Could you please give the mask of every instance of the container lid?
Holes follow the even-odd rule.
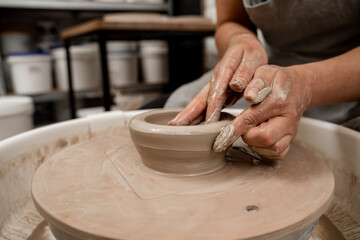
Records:
[[[39,51],[31,51],[27,52],[19,52],[9,53],[8,56],[49,56],[50,54],[45,52]]]
[[[0,117],[2,117],[19,114],[24,113],[26,113],[31,114],[34,110],[33,102],[31,97],[21,96],[2,96],[4,97],[0,97]]]
[[[10,53],[7,58],[7,61],[10,63],[29,62],[38,61],[50,61],[51,59],[50,54],[43,52],[20,52],[18,53]]]
[[[132,53],[136,51],[137,49],[137,42],[135,41],[108,41],[107,44],[107,51],[110,52],[122,52],[126,53],[127,52]]]
[[[65,46],[63,44],[59,43],[54,43],[56,44],[51,44],[49,48],[51,50],[53,50],[58,48],[62,48]]]

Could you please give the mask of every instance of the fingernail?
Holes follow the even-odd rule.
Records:
[[[253,101],[256,99],[257,99],[259,92],[260,91],[256,88],[252,88],[248,91],[247,96],[247,97]]]
[[[233,82],[231,84],[231,88],[235,91],[241,92],[242,91],[245,89],[247,84],[246,83],[246,79],[242,78],[235,78]]]
[[[236,139],[234,136],[235,131],[235,127],[231,124],[230,124],[223,129],[222,129],[218,136],[216,138],[214,143],[213,148],[215,152],[221,152],[225,151],[228,147],[232,145],[232,144]]]

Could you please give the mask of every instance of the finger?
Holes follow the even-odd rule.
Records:
[[[288,76],[287,76],[286,72],[279,70],[275,76],[273,82],[273,87],[271,92],[269,95],[261,104],[253,105],[247,108],[232,121],[227,128],[220,132],[214,143],[213,147],[215,151],[223,151],[227,149],[236,139],[244,134],[252,128],[258,126],[259,124],[269,120],[270,119],[279,116],[284,116],[288,117],[294,124],[299,116],[296,111],[284,112],[288,107],[289,102],[286,101],[289,90],[290,92],[291,83]]]
[[[251,146],[260,147],[271,147],[269,146],[277,147],[276,143],[286,136],[295,136],[297,127],[293,120],[283,116],[277,116],[279,117],[272,118],[267,121],[262,123],[257,127],[252,128],[242,135],[244,142]],[[279,149],[274,149],[272,150],[276,151]],[[283,150],[285,149],[280,149]]]
[[[234,105],[243,95],[242,91],[241,93],[233,91],[229,89],[228,94],[225,101],[224,106],[224,107],[228,107]]]
[[[278,70],[277,68],[271,66],[265,65],[267,66],[262,66],[257,69],[254,75],[254,76],[253,80],[249,83],[244,93],[244,96],[247,101],[252,104],[257,104],[261,102],[268,96],[272,89],[274,79]]]
[[[261,53],[258,51],[254,51],[250,52],[246,52],[244,53],[240,64],[233,75],[229,85],[232,90],[239,92],[243,92],[246,87],[253,77],[254,74],[256,69],[260,66],[264,64],[266,64],[266,58],[261,57]]]
[[[199,117],[193,120],[190,125],[197,125],[204,121],[205,119],[205,113],[202,113]]]
[[[229,83],[234,73],[238,67],[242,58],[243,54],[242,52],[234,51],[228,51],[224,56],[221,62],[217,66],[212,78],[208,100],[207,104],[208,103],[206,111],[206,123],[214,122],[219,120],[221,109],[222,109],[226,99],[228,88]]]
[[[287,135],[274,145],[276,145],[277,146],[265,147],[266,148],[260,147],[251,147],[251,149],[260,155],[266,158],[274,160],[280,160],[284,158],[290,149],[292,138],[290,135]],[[278,150],[273,150],[273,149],[277,149]]]
[[[207,83],[191,102],[186,106],[184,110],[177,114],[178,115],[167,124],[174,126],[188,125],[190,124],[199,117],[203,113],[206,108],[206,104],[210,86],[210,83]]]
[[[215,140],[213,147],[214,151],[220,152],[224,151],[233,144],[236,140],[238,138],[252,128],[255,127],[261,123],[268,120],[272,116],[277,116],[278,114],[277,109],[272,108],[273,106],[271,99],[267,100],[268,104],[253,105],[247,108],[242,112],[226,127],[221,131]],[[272,111],[266,111],[269,109],[275,109]]]

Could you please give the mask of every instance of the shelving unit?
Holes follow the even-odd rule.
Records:
[[[150,12],[162,12],[171,14],[172,10],[172,5],[171,0],[163,4],[141,4],[133,3],[111,2],[82,1],[73,1],[55,0],[51,1],[47,0],[2,0],[0,3],[0,8],[23,9],[32,9],[55,10],[60,10],[83,11],[122,11],[131,12],[135,11]]]
[[[56,23],[59,30],[67,28],[94,19],[99,19],[105,14],[115,12],[135,12],[158,13],[164,14],[168,16],[187,15],[198,15],[201,13],[200,6],[200,0],[183,1],[167,0],[162,4],[146,4],[119,2],[110,2],[83,0],[76,1],[66,0],[0,0],[0,30],[21,28],[26,31],[33,31],[37,21],[46,20],[52,20]],[[108,35],[107,40],[116,39],[140,40],[145,38],[150,39],[156,38],[171,41],[170,50],[170,62],[178,61],[183,63],[186,67],[186,71],[179,66],[172,64],[169,71],[173,73],[172,79],[169,84],[152,85],[144,84],[133,86],[121,87],[121,93],[128,94],[139,92],[148,94],[157,93],[167,93],[183,83],[193,80],[200,76],[203,72],[201,58],[202,60],[202,42],[200,37],[203,33],[197,34],[196,31],[186,33],[182,31],[175,32],[159,31],[137,29],[136,32],[128,28],[127,31],[122,30],[120,34],[113,32],[117,37],[112,38]],[[67,100],[68,92],[55,90],[45,94],[31,95],[35,103],[39,105],[58,102],[60,104]],[[93,104],[95,98],[99,101],[103,96],[103,100],[110,98],[108,96],[104,98],[104,92],[100,89],[96,90],[82,91],[74,91],[74,103],[83,100],[88,100]],[[97,40],[84,37],[81,41]],[[192,57],[187,59],[190,53]],[[123,37],[118,38],[119,34]],[[74,44],[77,44],[74,38]],[[72,105],[65,104],[69,107]]]
[[[139,84],[135,85],[132,85],[115,88],[120,90],[124,94],[132,94],[142,92],[140,93],[157,92],[162,91],[166,88],[166,84]],[[34,102],[37,103],[47,102],[66,101],[68,98],[68,91],[60,90],[53,90],[53,91],[46,93],[30,95],[28,96],[32,97]],[[88,90],[76,91],[76,98],[80,99],[83,98],[102,98],[102,91],[99,89],[95,89],[93,90]],[[13,92],[8,95],[15,95]]]
[[[71,44],[85,37],[90,37],[99,43],[102,78],[103,104],[105,111],[110,111],[112,103],[110,89],[110,85],[108,69],[106,43],[109,40],[119,40],[128,39],[132,40],[147,39],[162,39],[168,41],[169,49],[169,85],[175,87],[183,80],[181,74],[184,74],[184,69],[196,72],[197,68],[189,64],[189,56],[181,56],[181,49],[177,48],[178,45],[187,40],[193,40],[201,43],[203,38],[214,34],[215,26],[211,21],[203,18],[170,18],[150,21],[144,21],[130,20],[121,17],[109,21],[102,19],[97,19],[82,23],[62,30],[61,35],[65,42],[68,74],[69,98],[71,117],[76,118],[76,110],[72,79],[72,73],[69,48]],[[197,64],[202,61],[202,50],[200,50],[200,54],[196,55],[194,51],[192,58],[197,60]]]

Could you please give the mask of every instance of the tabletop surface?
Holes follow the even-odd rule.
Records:
[[[174,31],[197,32],[206,32],[213,33],[215,29],[215,24],[210,21],[210,20],[200,16],[182,16],[170,17],[165,15],[159,14],[133,13],[116,13],[114,14],[107,14],[101,19],[95,19],[73,26],[66,28],[61,31],[61,38],[65,39],[75,37],[96,31],[109,30],[117,31],[122,30],[143,31],[147,30],[154,31]]]

